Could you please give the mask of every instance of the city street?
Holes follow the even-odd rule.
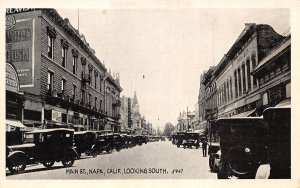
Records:
[[[72,168],[63,168],[61,163],[56,163],[49,171],[41,164],[37,165],[27,166],[25,172],[16,175],[12,175],[7,171],[7,179],[90,179],[161,179],[159,178],[166,179],[178,178],[187,179],[216,179],[217,177],[216,173],[211,173],[208,166],[208,157],[202,157],[202,149],[190,149],[178,148],[169,141],[160,142],[152,142],[131,148],[121,150],[120,152],[114,151],[110,154],[103,153],[95,158],[83,155],[80,160],[76,160]]]

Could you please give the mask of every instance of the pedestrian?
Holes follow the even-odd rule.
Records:
[[[207,153],[207,140],[205,139],[204,141],[203,139],[202,146],[203,157],[206,157]]]

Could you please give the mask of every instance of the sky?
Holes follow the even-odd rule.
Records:
[[[122,90],[121,96],[132,97],[136,90],[141,114],[156,127],[163,128],[167,121],[176,126],[179,113],[188,108],[194,112],[198,98],[200,83],[200,75],[211,66],[218,64],[221,59],[228,51],[244,28],[246,23],[269,24],[277,33],[282,34],[290,28],[290,13],[288,9],[190,9],[78,9],[56,9],[63,18],[68,18],[74,27],[78,29],[78,11],[79,13],[79,32],[84,35],[91,48],[96,51],[96,55],[112,73],[119,73]]]

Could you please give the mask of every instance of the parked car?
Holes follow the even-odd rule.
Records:
[[[113,145],[113,149],[116,149],[116,151],[120,151],[122,148],[123,143],[122,142],[122,138],[120,134],[118,133],[114,133],[110,135],[107,136],[110,137],[112,136],[113,137],[112,139]]]
[[[97,153],[95,149],[93,149],[95,144],[96,144],[96,140],[97,134],[95,131],[77,131],[79,132],[74,132],[74,141],[76,148],[76,150],[79,156],[83,153],[87,154],[85,155],[90,155],[94,157],[98,156],[97,155]]]
[[[266,154],[266,133],[267,129],[264,122],[263,118],[255,117],[248,117],[246,118],[221,118],[216,121],[216,125],[218,129],[220,139],[220,143],[221,155],[219,167],[217,174],[218,179],[226,179],[233,176],[244,179],[250,179],[255,177],[255,174],[258,167],[267,157]]]
[[[268,145],[267,155],[268,157],[265,163],[262,163],[256,174],[256,178],[263,173],[265,177],[262,178],[268,179],[266,178],[273,179],[291,179],[291,109],[289,105],[284,107],[275,107],[267,108],[263,113],[263,117],[265,121],[268,128],[268,132],[267,136],[268,140]]]
[[[200,137],[199,133],[190,132],[186,132],[185,135],[183,143],[184,150],[186,147],[193,148],[191,147],[195,146],[197,150],[200,146]]]
[[[176,143],[174,144],[176,144],[178,148],[182,145],[183,147],[183,141],[185,140],[185,136],[186,136],[185,132],[177,132],[176,141]]]
[[[41,163],[47,168],[51,168],[55,162],[59,162],[61,161],[64,167],[71,167],[78,156],[76,151],[73,146],[73,138],[74,130],[70,129],[65,129],[46,129],[27,132],[24,135],[24,143],[19,145],[9,146],[7,147],[8,151],[7,150],[6,165],[11,173],[18,173],[26,169],[26,165],[36,163]]]
[[[100,134],[97,138],[96,142],[93,148],[97,153],[98,154],[103,153],[101,152],[106,151],[107,153],[111,153],[112,151],[114,146],[113,145],[113,137],[110,137],[105,134]]]

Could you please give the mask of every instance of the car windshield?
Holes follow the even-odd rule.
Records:
[[[188,133],[187,138],[192,139],[198,139],[199,137],[200,136],[196,133],[194,134],[189,134]]]

